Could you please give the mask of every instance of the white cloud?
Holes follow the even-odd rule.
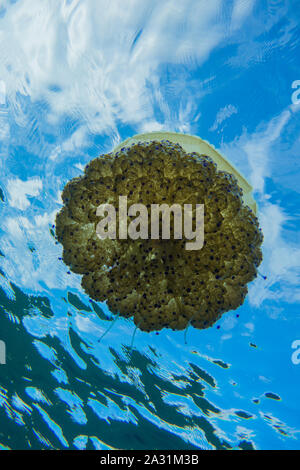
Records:
[[[21,210],[25,210],[30,206],[30,202],[26,196],[32,196],[34,197],[39,195],[43,185],[40,178],[36,177],[26,181],[23,181],[18,178],[14,179],[9,179],[7,182],[7,190],[9,202],[11,206]]]
[[[280,136],[282,131],[292,115],[288,109],[282,112],[279,116],[272,119],[264,130],[256,133],[242,145],[242,148],[246,153],[251,172],[250,175],[250,181],[255,191],[262,193],[264,192],[264,181],[267,176],[270,176],[270,170],[269,166],[270,162],[270,150],[272,146]]]
[[[210,131],[215,131],[223,121],[227,119],[238,112],[237,108],[233,105],[230,104],[220,109],[217,114],[215,121],[213,125],[210,129]]]
[[[200,64],[208,58],[210,54],[227,36],[230,19],[219,22],[220,11],[226,6],[225,0],[190,0],[183,2],[148,0],[141,2],[137,0],[95,0],[77,1],[45,0],[41,2],[25,0],[7,7],[6,15],[0,20],[2,33],[0,44],[0,77],[6,84],[6,93],[17,118],[24,124],[24,114],[18,103],[17,93],[30,96],[33,101],[44,97],[50,105],[49,118],[51,123],[58,122],[60,116],[67,114],[82,120],[90,133],[117,132],[117,120],[137,125],[141,122],[154,120],[153,102],[147,88],[148,82],[154,81],[160,64]],[[242,2],[236,2],[232,13],[234,21],[245,21],[247,7]],[[188,131],[185,125],[179,122],[178,130]],[[188,110],[192,103],[192,98],[184,107]]]
[[[58,259],[61,255],[61,247],[56,245],[54,239],[50,233],[50,227],[54,222],[57,210],[33,215],[15,217],[9,216],[3,219],[1,226],[4,232],[2,239],[5,249],[5,256],[1,261],[2,267],[7,275],[8,279],[12,279],[21,286],[36,291],[45,291],[45,284],[49,289],[58,288],[65,288],[67,285],[79,287],[80,283],[79,275],[70,276],[66,274],[67,268],[62,262],[58,262]],[[33,252],[28,248],[33,248]]]
[[[259,277],[252,286],[249,291],[249,299],[252,304],[258,306],[266,299],[283,300],[287,302],[296,302],[300,300],[300,290],[299,286],[300,274],[300,250],[297,246],[285,241],[283,234],[283,228],[287,220],[288,220],[280,206],[267,202],[261,206],[260,213],[260,222],[264,236],[263,252],[264,256],[260,270],[268,276],[266,282]],[[272,287],[276,284],[280,286],[275,289]]]
[[[271,176],[271,161],[270,157],[272,147],[280,137],[282,132],[290,119],[292,114],[288,107],[278,115],[271,119],[267,124],[262,123],[253,134],[249,134],[245,128],[242,135],[235,138],[233,142],[227,144],[223,144],[220,151],[231,160],[247,178],[253,187],[254,191],[264,195],[264,190],[265,178]]]
[[[232,20],[231,25],[233,29],[238,28],[247,17],[251,14],[253,7],[255,3],[255,0],[235,0],[235,1],[232,13]]]
[[[87,141],[87,126],[81,126],[68,138],[60,145],[59,145],[53,149],[51,154],[49,158],[53,161],[57,159],[59,156],[63,155],[67,152],[68,154],[73,153],[75,157],[77,151],[85,145]]]
[[[270,195],[265,193],[265,181],[267,177],[272,177],[272,167],[276,164],[272,160],[274,147],[280,145],[280,139],[288,124],[292,115],[289,107],[265,124],[261,124],[253,134],[249,134],[246,130],[230,144],[222,146],[222,153],[229,156],[232,161],[242,170],[254,188],[259,210],[258,217],[264,235],[263,252],[263,262],[260,267],[262,274],[268,276],[265,282],[260,276],[251,285],[249,289],[249,300],[252,305],[259,306],[266,299],[282,299],[288,302],[297,302],[300,298],[299,280],[300,274],[300,250],[296,244],[286,241],[283,231],[289,219],[280,204],[270,202]],[[277,168],[285,161],[283,151],[280,156],[281,160],[277,162]]]

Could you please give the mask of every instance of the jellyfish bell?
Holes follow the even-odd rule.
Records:
[[[197,136],[172,132],[151,132],[147,133],[139,134],[127,139],[121,143],[114,149],[113,154],[117,154],[121,151],[128,147],[153,141],[162,142],[168,142],[180,145],[187,154],[195,154],[204,155],[210,157],[217,166],[218,171],[228,173],[228,177],[232,174],[236,179],[239,186],[243,191],[242,197],[244,204],[249,206],[256,215],[257,210],[257,206],[252,194],[253,189],[247,180],[229,160],[223,156],[210,144]]]
[[[247,293],[247,284],[257,276],[257,269],[262,259],[261,244],[263,239],[256,215],[256,204],[253,198],[251,186],[232,164],[215,150],[211,145],[197,137],[182,134],[156,132],[134,136],[122,143],[112,152],[94,159],[85,168],[83,175],[68,182],[62,193],[64,205],[56,219],[56,237],[63,246],[63,259],[72,271],[82,275],[82,285],[87,294],[96,301],[106,301],[112,313],[128,318],[132,317],[136,326],[143,331],[158,331],[166,327],[175,330],[184,330],[190,325],[199,329],[209,328],[226,312],[237,308],[243,303]],[[147,208],[154,204],[204,204],[204,243],[200,250],[185,250],[186,240],[178,239],[173,234],[169,239],[131,238],[99,238],[95,230],[100,220],[96,210],[102,203],[118,207],[118,196],[126,196],[129,204],[144,204]]]

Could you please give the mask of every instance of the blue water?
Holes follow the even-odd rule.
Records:
[[[162,1],[150,0],[22,0],[1,0],[0,5],[0,207],[1,215],[0,268],[0,448],[7,449],[300,449],[300,314],[299,184],[300,170],[299,140],[300,120],[300,3],[296,0],[209,0]],[[164,329],[159,335],[137,331],[131,348],[134,326],[131,320],[119,319],[99,344],[98,340],[110,325],[113,317],[104,304],[91,302],[80,287],[80,275],[68,274],[68,269],[60,260],[61,246],[56,243],[52,225],[62,204],[60,194],[67,181],[80,174],[88,161],[102,153],[111,151],[118,143],[135,134],[155,130],[164,130],[193,134],[207,140],[228,157],[251,182],[259,210],[258,216],[264,235],[262,273],[267,279],[258,278],[250,284],[247,299],[239,311],[229,312],[214,326],[204,331],[188,328],[185,345],[183,333]]]

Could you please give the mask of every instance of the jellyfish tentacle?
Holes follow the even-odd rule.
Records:
[[[184,331],[184,344],[188,344],[187,343],[186,337],[188,329],[190,326],[192,321],[196,315],[193,315],[189,320],[186,327]]]
[[[267,276],[262,274],[258,269],[257,272],[264,280],[267,280]]]
[[[101,336],[98,340],[98,343],[100,343],[103,338],[110,330],[116,322],[118,319],[120,315],[119,313],[118,313],[112,322],[106,330]]]
[[[139,325],[138,323],[135,327],[132,337],[130,346],[129,351],[130,352],[132,351],[134,342],[135,335],[137,330],[139,326]]]

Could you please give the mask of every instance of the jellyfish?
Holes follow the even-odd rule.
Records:
[[[82,276],[81,284],[87,295],[93,300],[106,303],[112,313],[119,317],[132,318],[136,327],[145,332],[159,331],[166,327],[175,330],[185,330],[190,325],[198,329],[208,329],[226,312],[236,309],[243,304],[248,291],[247,286],[257,275],[262,258],[261,246],[263,237],[255,212],[256,206],[251,194],[251,187],[235,168],[206,143],[199,139],[172,133],[164,134],[157,133],[136,136],[113,151],[91,160],[86,166],[82,175],[68,182],[62,192],[63,206],[56,217],[56,238],[63,248],[62,259],[71,271]],[[204,204],[204,242],[201,250],[185,250],[185,241],[171,234],[170,239],[141,239],[99,238],[96,229],[99,219],[96,208],[103,204],[111,204],[118,208],[118,195],[127,196],[128,204],[141,203],[148,207],[152,204]]]

